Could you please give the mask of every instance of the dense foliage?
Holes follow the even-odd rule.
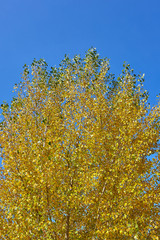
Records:
[[[129,65],[125,65],[121,75],[117,79],[109,72],[109,63],[107,59],[100,59],[95,49],[90,49],[83,60],[78,55],[71,60],[66,56],[58,68],[51,68],[50,72],[44,60],[33,61],[30,69],[25,65],[21,83],[15,86],[16,96],[11,103],[10,106],[4,103],[1,107],[3,111],[3,118],[0,129],[0,139],[2,163],[0,185],[0,225],[1,239],[14,240],[52,239],[59,240],[84,240],[95,239],[99,240],[150,239],[157,239],[160,232],[158,227],[159,211],[159,165],[160,155],[158,151],[160,108],[159,104],[151,109],[149,105],[147,92],[143,90],[143,76],[135,75]]]

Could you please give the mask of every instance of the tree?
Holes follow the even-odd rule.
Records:
[[[109,71],[109,60],[100,58],[95,49],[90,49],[83,60],[78,55],[72,60],[66,56],[58,68],[51,68],[50,73],[44,60],[38,61],[34,60],[30,68],[25,65],[21,84],[14,86],[18,96],[12,100],[10,106],[4,103],[1,107],[3,111],[3,120],[1,124],[0,134],[1,154],[2,159],[0,197],[1,213],[1,239],[41,239],[70,240],[95,239],[99,240],[118,239],[157,239],[160,232],[158,227],[159,211],[159,162],[160,158],[159,149],[159,131],[160,103],[150,109],[148,102],[148,94],[143,88],[143,76],[135,75],[129,65],[125,65],[121,75],[116,79]]]

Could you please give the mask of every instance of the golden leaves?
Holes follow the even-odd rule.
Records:
[[[18,89],[18,97],[11,105],[11,110],[7,109],[3,112],[4,118],[0,132],[0,141],[2,149],[3,167],[1,174],[0,202],[2,207],[1,216],[2,240],[7,236],[11,239],[65,239],[65,235],[70,239],[146,239],[149,235],[152,239],[158,236],[158,231],[157,227],[159,190],[158,186],[159,172],[158,168],[159,160],[159,155],[148,159],[151,154],[158,152],[160,105],[155,106],[150,112],[145,98],[141,97],[144,93],[142,85],[138,85],[139,80],[134,77],[127,66],[125,75],[114,83],[112,76],[108,74],[108,60],[100,60],[95,51],[91,51],[84,60],[76,59],[72,62],[66,58],[59,69],[53,69],[49,75],[44,61],[34,62],[32,66],[32,76],[31,81],[26,70],[24,76],[24,80]]]

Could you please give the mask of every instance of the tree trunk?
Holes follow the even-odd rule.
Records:
[[[69,236],[70,224],[70,214],[68,211],[67,216],[66,223],[66,227],[65,240],[69,240]]]

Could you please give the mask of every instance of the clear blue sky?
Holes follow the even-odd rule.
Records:
[[[145,73],[145,88],[149,90],[150,96],[149,100],[152,105],[156,103],[156,96],[160,91],[160,0],[65,0],[5,0],[0,2],[0,31],[1,35],[0,40],[0,105],[4,100],[9,103],[13,96],[12,90],[15,83],[20,81],[22,70],[22,66],[26,63],[27,65],[31,64],[34,58],[44,58],[50,66],[58,65],[66,53],[72,58],[75,54],[84,54],[91,46],[96,47],[101,57],[107,57],[111,59],[111,72],[118,74],[122,71],[123,62],[126,61],[135,69],[136,73]]]

